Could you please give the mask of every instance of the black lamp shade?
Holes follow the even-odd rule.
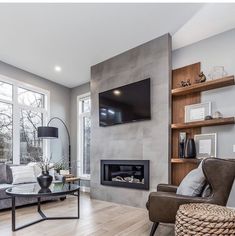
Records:
[[[38,127],[38,138],[43,138],[47,139],[54,138],[58,138],[58,128],[56,127],[44,126],[40,126],[42,127]]]

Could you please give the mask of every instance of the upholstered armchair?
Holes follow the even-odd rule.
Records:
[[[159,184],[157,187],[157,192],[150,193],[148,201],[146,205],[149,212],[149,218],[153,223],[150,235],[153,236],[157,228],[159,223],[175,223],[175,219],[177,211],[180,205],[190,203],[205,203],[216,204],[220,205],[225,206],[228,200],[231,189],[234,181],[235,175],[235,160],[227,160],[215,158],[208,158],[203,161],[202,165],[202,169],[206,179],[207,185],[208,183],[212,191],[208,197],[195,197],[180,195],[176,194],[177,186],[175,186],[164,184]]]

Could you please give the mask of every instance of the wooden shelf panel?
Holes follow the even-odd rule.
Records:
[[[235,118],[233,117],[226,117],[228,118],[223,118],[208,120],[200,121],[196,122],[182,123],[172,124],[171,127],[173,129],[184,129],[200,127],[217,126],[223,125],[234,124],[235,122]]]
[[[195,159],[191,158],[192,159],[186,158],[172,158],[171,161],[171,163],[177,163],[175,164],[186,163],[197,163],[195,164],[200,163],[201,159],[199,159],[193,158]]]
[[[190,94],[197,92],[205,91],[219,88],[234,85],[235,83],[234,76],[228,76],[223,78],[210,81],[202,83],[192,84],[191,86],[178,88],[172,89],[171,94],[172,92],[172,96],[180,96]]]

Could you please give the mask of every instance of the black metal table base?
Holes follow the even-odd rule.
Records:
[[[27,224],[21,225],[23,226],[16,227],[16,211],[15,200],[15,196],[12,196],[12,231],[16,231],[27,227],[43,221],[48,220],[58,220],[75,219],[79,219],[80,215],[79,210],[80,212],[79,205],[79,189],[77,192],[77,195],[74,194],[72,195],[77,197],[77,216],[71,217],[48,217],[42,212],[41,207],[41,201],[40,197],[36,198],[38,199],[37,204],[38,202],[37,209],[37,210],[41,217],[41,219],[31,222]]]

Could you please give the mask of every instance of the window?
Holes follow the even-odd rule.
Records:
[[[91,124],[90,111],[91,103],[90,96],[89,94],[85,94],[85,95],[78,97],[78,109],[79,113],[78,118],[78,148],[79,152],[78,159],[78,172],[80,177],[90,178],[90,140]]]
[[[48,114],[48,106],[49,92],[11,79],[0,75],[0,162],[7,162],[17,164],[26,164],[33,160],[37,160],[37,157],[46,153],[46,143],[43,141],[37,138],[37,127],[45,124]]]
[[[12,105],[7,103],[1,102],[0,103],[0,162],[12,162]]]

